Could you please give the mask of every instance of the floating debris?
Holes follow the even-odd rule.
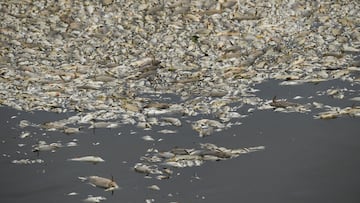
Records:
[[[84,157],[79,157],[68,159],[68,161],[86,162],[90,163],[95,164],[103,162],[105,162],[105,160],[100,157],[96,156],[82,156]]]

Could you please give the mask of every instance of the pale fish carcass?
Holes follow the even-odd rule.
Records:
[[[81,180],[84,181],[88,181],[89,184],[95,187],[97,187],[105,189],[105,191],[113,191],[119,188],[118,184],[112,179],[114,178],[110,179],[106,178],[97,176],[91,176],[87,177],[77,177]]]
[[[145,164],[139,163],[137,163],[134,167],[134,171],[136,172],[145,174],[147,176],[150,174],[162,174],[162,172],[155,167],[155,168]]]
[[[32,151],[35,152],[39,153],[41,151],[48,151],[55,152],[56,149],[62,147],[62,144],[60,143],[56,143],[46,144],[46,142],[42,141],[41,140],[38,144],[33,146],[34,147]]]
[[[181,122],[178,118],[168,117],[162,117],[162,120],[172,125],[177,126],[181,126]]]
[[[67,160],[70,161],[85,162],[96,164],[98,163],[105,162],[105,160],[100,157],[96,156],[85,156],[81,157],[77,157],[69,159]]]
[[[226,127],[225,126],[224,124],[220,122],[215,120],[206,119],[202,119],[197,121],[192,124],[192,128],[196,131],[199,132],[199,136],[201,137],[208,136],[212,134],[214,130],[219,131]]]
[[[85,199],[83,199],[83,202],[92,203],[98,203],[104,200],[106,200],[106,197],[98,196],[94,196],[90,195]]]

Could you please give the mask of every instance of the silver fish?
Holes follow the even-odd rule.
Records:
[[[105,162],[105,160],[100,157],[96,156],[82,156],[84,157],[79,157],[68,159],[68,161],[74,161],[83,162],[87,162],[95,164],[102,162]]]

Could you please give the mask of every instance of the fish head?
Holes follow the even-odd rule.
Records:
[[[105,160],[100,157],[97,157],[96,161],[99,162],[105,162]]]
[[[111,191],[115,190],[119,188],[118,184],[114,181],[112,181],[108,184],[108,188],[104,191]]]

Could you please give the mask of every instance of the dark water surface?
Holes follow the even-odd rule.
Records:
[[[178,129],[178,134],[158,134],[156,128],[148,132],[133,126],[126,126],[116,129],[83,129],[81,134],[67,135],[60,132],[49,132],[30,127],[21,129],[18,125],[21,120],[25,119],[35,123],[42,123],[71,116],[44,112],[21,112],[1,106],[0,111],[1,120],[0,175],[1,181],[0,202],[9,203],[25,202],[29,203],[42,202],[80,202],[89,195],[107,197],[106,202],[145,202],[145,199],[153,199],[157,202],[290,202],[340,202],[355,203],[360,202],[360,125],[358,118],[344,117],[332,120],[313,120],[314,112],[304,114],[275,112],[271,110],[255,111],[247,117],[241,120],[242,124],[201,139],[188,122]],[[191,148],[207,142],[228,148],[235,148],[264,145],[266,150],[243,155],[229,160],[214,162],[207,162],[201,166],[174,170],[175,175],[169,180],[145,179],[144,175],[134,172],[132,168],[146,152],[147,149],[153,147],[160,150],[168,150],[176,146]],[[264,98],[270,98],[276,94],[285,98],[291,98],[299,94],[304,97],[311,95],[329,84],[323,86],[309,85],[301,88],[285,86],[281,87],[269,83],[257,86],[261,91],[257,94]],[[91,175],[109,177],[113,176],[121,188],[113,194],[81,182],[78,177]],[[79,146],[61,148],[54,152],[42,152],[38,155],[30,150],[41,139],[48,143],[60,141],[64,144],[76,138]],[[93,155],[103,157],[107,161],[96,165],[66,161],[70,157]],[[14,164],[10,161],[24,158],[33,159],[42,158],[45,163],[24,165]],[[151,135],[156,141],[162,137],[162,141],[148,142],[140,138],[145,135]],[[348,100],[330,100],[323,97],[324,101],[348,105]],[[18,136],[25,130],[32,132],[31,136],[23,139]],[[159,185],[160,191],[150,191],[147,187],[154,184]],[[78,195],[68,196],[75,191]],[[23,148],[17,145],[24,143]]]

